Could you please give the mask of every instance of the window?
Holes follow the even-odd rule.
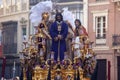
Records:
[[[3,4],[2,0],[0,0],[0,8],[3,8]]]
[[[106,17],[104,16],[96,16],[95,19],[95,25],[96,39],[96,44],[99,45],[106,45]]]
[[[17,22],[9,21],[10,22],[6,22],[2,23],[3,29],[2,37],[3,51],[4,54],[16,54],[17,52],[17,24],[18,26]],[[11,46],[12,46],[12,47],[11,48]]]
[[[6,5],[9,5],[7,6],[11,5],[12,0],[11,2],[11,0],[6,0]]]
[[[20,10],[20,0],[6,0],[6,13],[9,14],[7,13],[12,13],[16,12]]]
[[[26,35],[26,27],[24,27],[23,29],[22,27],[23,35]]]
[[[23,40],[22,41],[26,40],[26,24],[25,26],[21,26],[23,27],[22,30],[22,38]]]
[[[96,38],[95,42],[97,46],[99,45],[106,46],[107,50],[108,49],[108,45],[107,47],[106,45],[106,41],[107,33],[106,35],[108,24],[108,10],[96,11],[98,10],[94,11],[90,11],[93,13],[93,30],[95,33],[95,38]]]
[[[26,0],[21,0],[22,3],[26,3],[28,1]]]
[[[83,11],[81,10],[72,10],[72,11],[74,15],[75,19],[80,19],[81,23],[83,23]]]
[[[30,5],[34,5],[41,1],[47,1],[45,0],[30,0]]]
[[[3,15],[3,4],[2,0],[0,0],[0,15]]]
[[[16,4],[16,0],[12,0],[12,5],[15,5]]]
[[[10,13],[10,10],[8,6],[6,8],[6,14]]]
[[[96,26],[96,39],[105,39],[106,37],[106,17],[104,16],[100,16],[95,18]]]
[[[16,5],[15,9],[16,11],[20,11],[20,0],[18,0],[16,1]]]
[[[27,9],[27,4],[26,0],[24,0],[20,1],[22,2],[22,6],[21,7],[23,8],[21,8],[23,11]]]
[[[107,1],[105,0],[95,0],[98,1]]]
[[[12,0],[12,10],[11,8],[12,11],[10,12],[15,12],[19,11],[18,8],[19,4],[19,0]]]
[[[12,0],[6,0],[6,13],[9,14],[12,10]]]
[[[84,1],[82,0],[57,0],[59,2],[67,2],[78,1]],[[56,0],[52,0],[55,1],[56,1]]]

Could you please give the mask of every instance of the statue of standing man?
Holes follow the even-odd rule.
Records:
[[[51,49],[53,53],[54,51],[54,60],[58,61],[62,61],[64,58],[64,54],[66,51],[66,41],[65,40],[67,36],[68,32],[68,25],[63,21],[63,17],[61,13],[57,13],[55,17],[55,21],[52,23],[50,30],[50,34],[52,38],[52,44]]]

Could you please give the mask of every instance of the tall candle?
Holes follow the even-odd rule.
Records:
[[[14,69],[15,71],[16,62],[14,61],[13,71]]]
[[[15,69],[15,64],[16,64],[14,60],[14,67]]]

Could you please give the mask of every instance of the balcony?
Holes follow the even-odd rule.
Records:
[[[82,2],[84,0],[58,0],[56,1],[61,3],[64,2],[72,2],[77,1]]]
[[[29,2],[30,6],[34,6],[35,5],[41,1],[43,0],[30,0]]]
[[[113,43],[112,41],[112,43],[113,49],[117,49],[120,48],[120,35],[116,35],[116,34],[112,36]]]
[[[4,14],[3,8],[0,8],[0,16]]]
[[[113,2],[120,2],[120,0],[113,0]]]
[[[61,3],[72,2],[83,2],[83,0],[50,0],[53,2]],[[30,0],[30,4],[29,2],[30,6],[34,6],[35,5],[41,1],[48,1],[46,0]]]
[[[118,10],[120,10],[120,0],[113,0],[113,1],[117,6]]]

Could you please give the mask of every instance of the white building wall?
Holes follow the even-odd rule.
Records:
[[[6,11],[8,4],[7,6],[6,0],[2,0],[3,15],[0,15],[0,23],[10,21],[17,21],[18,22],[17,31],[17,53],[19,53],[22,49],[22,29],[20,21],[22,17],[23,18],[27,21],[26,24],[26,35],[29,36],[29,0],[23,0],[22,2],[22,0],[18,0],[16,3],[18,10],[13,12],[11,12],[11,9],[9,13]],[[21,9],[23,8],[23,1],[25,2],[24,8],[25,6],[26,9],[25,10]],[[11,2],[9,6],[13,6],[11,4]]]
[[[87,31],[88,27],[88,0],[83,0],[83,4],[84,2],[83,7],[83,24]]]

